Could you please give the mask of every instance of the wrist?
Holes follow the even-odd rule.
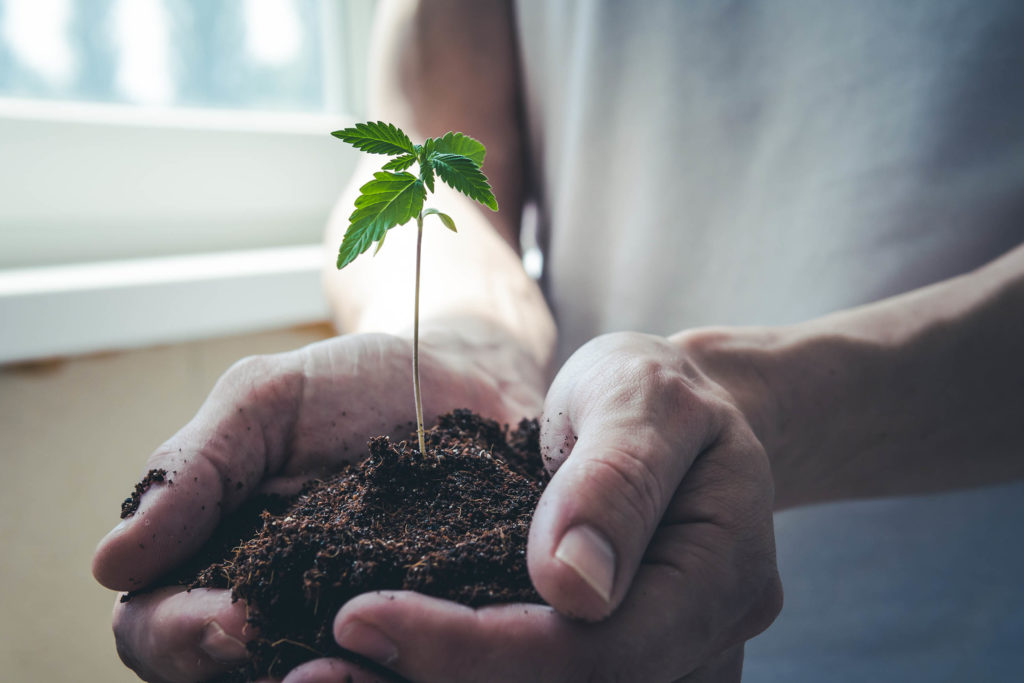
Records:
[[[786,398],[781,390],[788,382],[782,377],[786,345],[784,328],[756,327],[710,327],[684,331],[670,336],[669,341],[675,345],[715,384],[724,390],[731,402],[747,422],[768,455],[776,483],[776,507],[789,507],[795,498],[788,484],[793,478],[788,474],[789,464],[786,458],[787,420]]]
[[[494,321],[474,315],[440,319],[432,319],[421,324],[420,335],[421,348],[472,363],[484,374],[490,377],[502,387],[524,387],[542,397],[546,387],[547,366],[550,361],[550,350],[539,353],[535,347]],[[402,333],[406,338],[412,339],[411,329]]]

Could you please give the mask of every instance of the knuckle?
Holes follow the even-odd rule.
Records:
[[[307,369],[304,364],[307,356],[293,352],[289,354],[268,354],[248,356],[237,361],[224,373],[215,389],[227,392],[228,396],[243,402],[260,401],[277,396],[289,400],[294,400],[303,383]]]
[[[612,361],[621,378],[631,385],[650,390],[661,388],[665,371],[660,361],[647,355],[624,353]]]
[[[240,383],[246,383],[259,380],[275,375],[280,362],[271,355],[252,355],[241,359],[232,364],[225,374],[225,378]]]
[[[674,368],[659,363],[643,368],[643,374],[639,376],[639,384],[648,411],[663,412],[676,417],[688,412],[698,410],[703,406],[703,402],[688,378]]]
[[[256,355],[243,358],[235,362],[222,376],[213,390],[213,394],[235,403],[246,404],[259,400],[268,394],[273,394],[282,389],[288,376],[284,371],[283,363],[279,358],[271,355]]]
[[[634,351],[625,350],[609,356],[605,371],[611,373],[608,383],[617,388],[612,393],[617,399],[644,411],[645,415],[659,414],[674,415],[698,409],[703,403],[698,387],[679,365],[678,359],[669,357],[662,353],[638,353]]]

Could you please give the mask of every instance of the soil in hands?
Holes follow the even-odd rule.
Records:
[[[427,455],[423,455],[408,442],[393,443],[386,437],[371,438],[368,457],[325,480],[312,482],[293,500],[270,497],[253,499],[221,525],[217,534],[187,567],[183,567],[168,581],[194,587],[230,588],[234,598],[246,601],[248,619],[260,636],[249,643],[249,663],[220,680],[229,681],[281,676],[304,661],[323,656],[355,657],[335,644],[331,627],[336,613],[353,596],[377,590],[412,590],[474,606],[511,602],[543,602],[532,587],[526,568],[526,544],[531,517],[547,479],[539,453],[537,421],[523,421],[511,432],[466,410],[445,415],[426,435]]]

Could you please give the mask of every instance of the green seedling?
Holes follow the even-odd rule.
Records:
[[[494,211],[499,209],[488,181],[481,169],[486,153],[485,145],[459,132],[449,132],[439,138],[429,138],[421,144],[413,144],[407,134],[393,124],[367,121],[331,134],[364,152],[392,157],[374,175],[374,179],[362,186],[340,248],[337,263],[339,271],[376,243],[375,255],[381,248],[388,230],[415,219],[417,227],[413,329],[413,384],[419,450],[425,454],[423,414],[419,370],[419,310],[421,258],[424,218],[435,214],[445,227],[456,233],[456,225],[450,216],[436,209],[423,207],[427,194],[435,189],[435,176],[448,185]],[[418,167],[418,174],[407,172],[414,164]]]

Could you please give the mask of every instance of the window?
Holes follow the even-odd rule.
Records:
[[[146,0],[85,1],[59,0],[6,0],[0,3],[0,96],[52,100],[68,100],[166,106],[303,111],[342,111],[343,105],[342,78],[332,71],[324,50],[336,40],[327,28],[338,22],[331,9],[341,5],[310,0]]]
[[[111,327],[103,340],[45,346],[33,329],[41,318],[56,315],[86,290],[102,281],[108,294],[94,301],[110,310],[117,291],[132,289],[133,260],[184,258],[182,270],[213,280],[208,267],[227,252],[245,251],[245,277],[252,279],[283,248],[293,276],[305,278],[304,292],[318,290],[314,253],[332,204],[354,167],[355,155],[327,135],[359,118],[373,0],[0,0],[0,319],[8,330],[19,325],[21,351],[7,349],[13,334],[0,334],[0,361],[147,343],[164,338],[135,339]],[[261,320],[193,331],[189,337],[299,322],[290,311],[257,315]],[[46,310],[26,307],[32,284],[46,282]],[[192,294],[190,300],[227,308],[237,303],[212,294]],[[166,307],[174,307],[174,292],[187,290],[178,277],[168,277]],[[124,309],[113,317],[137,319],[141,311]],[[217,321],[215,310],[190,315]],[[268,267],[268,277],[281,278],[281,268]],[[154,267],[150,272],[174,273],[175,268]],[[121,273],[111,279],[99,272]]]
[[[351,166],[353,156],[326,133],[360,114],[367,28],[372,10],[371,3],[313,0],[0,0],[0,189],[0,268],[7,268],[307,243],[318,240],[326,212]]]

